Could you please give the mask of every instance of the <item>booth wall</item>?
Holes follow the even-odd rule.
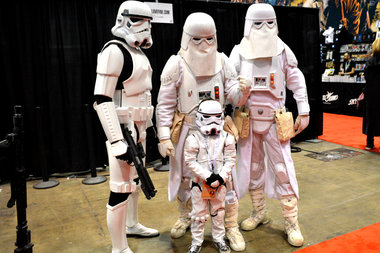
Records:
[[[122,1],[61,1],[14,1],[6,4],[0,11],[0,26],[2,31],[0,68],[1,72],[0,112],[1,119],[0,132],[1,137],[12,131],[12,122],[13,106],[19,104],[23,106],[26,132],[26,167],[29,174],[39,176],[44,162],[48,165],[49,173],[76,172],[90,169],[89,152],[93,152],[96,158],[95,166],[102,166],[108,163],[104,142],[106,139],[96,114],[92,109],[97,55],[105,43],[112,38],[110,30],[114,24],[118,7]],[[234,45],[239,43],[243,35],[244,19],[248,4],[235,4],[224,2],[175,1],[173,6],[174,24],[153,24],[152,30],[153,40],[153,47],[145,51],[153,67],[153,83],[152,98],[155,106],[160,83],[159,76],[168,58],[179,50],[183,24],[188,14],[197,11],[209,13],[216,21],[219,51],[229,55]],[[299,66],[306,78],[311,109],[311,121],[309,126],[297,139],[314,138],[322,134],[322,116],[321,103],[319,45],[319,21],[317,8],[275,7],[278,18],[279,35],[295,53],[299,62]],[[150,128],[148,132],[147,149],[147,162],[159,159],[154,128]],[[287,107],[292,111],[296,112],[292,98],[288,97]],[[42,121],[37,120],[39,111],[42,115]],[[91,120],[86,125],[86,112]],[[89,135],[89,124],[93,134]],[[89,139],[93,141],[92,148]]]

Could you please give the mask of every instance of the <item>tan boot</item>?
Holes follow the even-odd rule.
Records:
[[[263,187],[258,189],[250,190],[250,196],[252,201],[253,209],[251,216],[244,220],[241,224],[241,228],[244,230],[252,230],[256,228],[259,224],[267,224],[270,220],[267,216],[267,212],[265,202],[264,193],[264,189]]]
[[[181,237],[184,235],[191,224],[191,220],[190,219],[189,214],[192,210],[192,203],[190,198],[186,201],[185,202],[181,201],[177,198],[178,205],[178,209],[180,213],[180,217],[179,218],[173,226],[171,230],[171,237],[176,239]]]
[[[297,218],[298,218],[297,198],[294,196],[290,196],[286,197],[282,197],[281,200],[282,212],[285,219],[285,231],[288,237],[288,242],[293,246],[299,247],[303,245],[304,240],[302,235],[300,229]]]
[[[226,236],[229,240],[230,246],[234,251],[241,251],[245,250],[245,241],[239,229],[238,222],[237,224],[238,214],[238,202],[237,200],[231,204],[226,203],[225,212],[225,220]]]

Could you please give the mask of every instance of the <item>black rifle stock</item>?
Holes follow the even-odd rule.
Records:
[[[142,146],[141,143],[136,144],[133,139],[132,134],[132,132],[126,127],[124,130],[124,137],[128,145],[128,150],[127,148],[128,155],[132,160],[133,164],[135,167],[141,183],[141,188],[145,195],[148,200],[155,196],[156,192],[155,188],[149,175],[144,164],[143,158],[145,157],[145,154]]]

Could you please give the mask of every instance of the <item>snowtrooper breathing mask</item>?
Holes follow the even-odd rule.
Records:
[[[202,101],[200,104],[197,111],[196,118],[195,122],[198,127],[200,131],[203,135],[218,135],[223,128],[224,124],[224,116],[221,104],[215,100],[210,99]]]
[[[246,14],[244,32],[244,37],[241,42],[240,45],[245,58],[252,59],[272,57],[280,54],[284,48],[281,40],[277,36],[278,32],[276,15],[273,7],[269,4],[261,3],[256,4],[252,4],[248,9]]]
[[[151,36],[151,27],[152,13],[150,7],[146,4],[142,2],[134,1],[125,1],[120,5],[117,16],[115,25],[111,30],[113,35],[120,38],[124,39],[128,45],[134,48],[140,47],[143,48],[150,48],[153,43]]]
[[[212,76],[219,72],[222,68],[220,56],[217,53],[217,44],[216,29],[214,21],[212,17],[205,13],[197,12],[189,15],[186,20],[183,28],[183,32],[181,42],[181,48],[179,53],[183,58],[193,73],[196,77],[208,76]]]

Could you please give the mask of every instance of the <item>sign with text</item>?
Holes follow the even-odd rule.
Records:
[[[173,24],[173,6],[172,4],[164,3],[145,2],[151,9],[153,18],[152,23],[164,23]]]

